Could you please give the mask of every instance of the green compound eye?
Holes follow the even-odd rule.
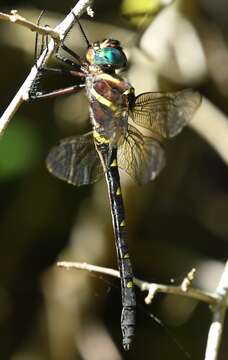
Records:
[[[124,67],[126,63],[127,60],[126,57],[122,51],[118,49],[109,47],[111,48],[106,48],[98,50],[95,52],[95,56],[94,60],[95,64],[100,65],[109,65],[113,66],[117,68]]]

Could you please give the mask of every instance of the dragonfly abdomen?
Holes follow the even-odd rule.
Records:
[[[133,278],[133,272],[129,254],[127,240],[128,242],[128,233],[126,225],[124,207],[121,190],[117,159],[117,149],[112,147],[111,153],[107,159],[107,155],[109,151],[109,145],[104,143],[97,145],[97,149],[99,152],[103,162],[106,166],[105,174],[108,187],[113,224],[115,235],[115,242],[117,255],[118,265],[120,273],[121,282],[122,304],[121,325],[123,340],[123,347],[128,350],[134,336],[136,302]]]

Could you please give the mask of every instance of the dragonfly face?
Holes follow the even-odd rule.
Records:
[[[122,49],[119,41],[118,40],[110,39],[106,39],[101,42],[97,42],[93,43],[91,47],[89,49],[86,54],[86,59],[90,65],[97,65],[107,69],[112,70],[119,69],[125,67],[127,63],[127,59]]]

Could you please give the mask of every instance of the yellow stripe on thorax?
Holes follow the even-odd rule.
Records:
[[[101,73],[100,75],[99,73],[99,78],[103,79],[104,80],[109,81],[115,84],[119,84],[122,80],[119,79],[112,76],[112,75],[105,73]]]
[[[91,94],[95,97],[97,101],[111,109],[113,111],[115,111],[119,108],[110,101],[98,93],[96,91],[93,87],[91,90]]]

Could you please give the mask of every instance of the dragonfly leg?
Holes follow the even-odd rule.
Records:
[[[85,85],[83,84],[78,84],[80,85],[71,86],[66,88],[60,89],[55,90],[50,92],[45,92],[39,91],[32,93],[34,92],[30,92],[29,96],[30,100],[44,99],[49,98],[56,97],[79,92],[81,89],[85,87]]]
[[[36,31],[35,39],[34,56],[34,63],[37,68],[38,68],[37,63],[38,58],[44,50],[45,43],[46,40],[46,51],[48,51],[48,36],[42,35],[41,46],[38,55],[38,37],[39,35]],[[38,27],[40,25],[40,21],[42,16],[43,16],[44,12],[44,10],[42,10],[38,18],[37,23]],[[45,38],[45,41],[44,40]]]
[[[73,11],[71,11],[71,12],[75,19],[78,24],[79,27],[82,34],[84,38],[88,48],[91,46],[87,37],[81,24],[78,17],[75,15]]]
[[[42,73],[54,73],[63,75],[67,75],[75,77],[79,77],[84,78],[85,76],[85,74],[83,72],[65,69],[55,68],[45,66],[44,65],[40,71]]]
[[[80,69],[81,67],[80,65],[69,59],[63,56],[57,52],[55,55],[57,59],[65,64],[69,65],[75,68]]]
[[[62,49],[66,51],[67,53],[73,57],[81,64],[83,64],[83,61],[80,56],[64,44],[64,41],[61,45]]]

